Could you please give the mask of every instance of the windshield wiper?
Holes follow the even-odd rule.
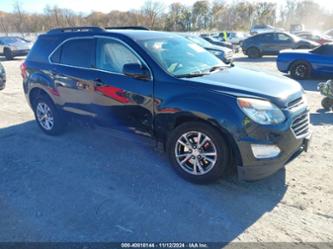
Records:
[[[199,72],[201,73],[197,72],[194,72],[196,73],[190,73],[186,74],[176,75],[177,78],[188,78],[199,77],[210,74],[208,73]]]
[[[218,66],[214,66],[209,69],[209,72],[212,72],[218,70],[222,70],[226,68],[228,66],[220,65],[216,65]]]

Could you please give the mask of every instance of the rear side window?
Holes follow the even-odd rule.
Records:
[[[51,58],[52,61],[55,62],[59,61],[60,64],[79,67],[89,68],[94,65],[94,39],[90,39],[84,38],[86,39],[76,39],[70,40],[66,42],[59,48],[54,53]]]

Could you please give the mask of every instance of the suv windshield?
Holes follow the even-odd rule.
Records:
[[[143,40],[139,41],[140,45],[160,64],[163,69],[164,69],[172,75],[178,77],[195,76],[199,76],[203,74],[208,74],[212,69],[222,67],[226,65],[215,56],[200,46],[184,38],[176,36],[172,36],[170,37],[166,37],[154,39]]]

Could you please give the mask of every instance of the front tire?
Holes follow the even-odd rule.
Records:
[[[66,121],[64,116],[60,110],[56,108],[56,107],[52,101],[49,97],[44,95],[40,95],[40,96],[33,100],[33,109],[35,116],[36,121],[41,130],[48,135],[52,135],[52,136],[61,134],[63,131],[66,125]]]
[[[306,79],[310,77],[311,73],[311,66],[306,62],[296,62],[294,63],[293,63],[290,69],[290,73],[292,78],[297,79]]]
[[[169,138],[167,147],[170,160],[177,173],[187,180],[197,183],[203,183],[215,181],[220,178],[226,170],[229,162],[229,152],[226,141],[217,129],[207,124],[200,122],[189,122],[179,126],[172,131]]]

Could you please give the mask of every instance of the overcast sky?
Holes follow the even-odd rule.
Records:
[[[110,12],[112,10],[119,10],[124,11],[134,9],[139,9],[143,4],[145,0],[18,0],[22,5],[23,9],[30,12],[43,12],[44,7],[48,4],[52,6],[56,5],[61,8],[66,8],[71,9],[78,12],[90,13],[92,11],[98,11],[106,13]],[[13,4],[15,0],[0,0],[0,10],[10,12],[13,10]],[[166,6],[174,2],[180,2],[186,5],[191,5],[197,0],[161,0]],[[333,1],[329,0],[314,0],[329,10],[333,11]],[[287,0],[265,0],[282,4]],[[260,0],[248,0],[251,2],[255,2]],[[232,0],[225,0],[230,1]]]

